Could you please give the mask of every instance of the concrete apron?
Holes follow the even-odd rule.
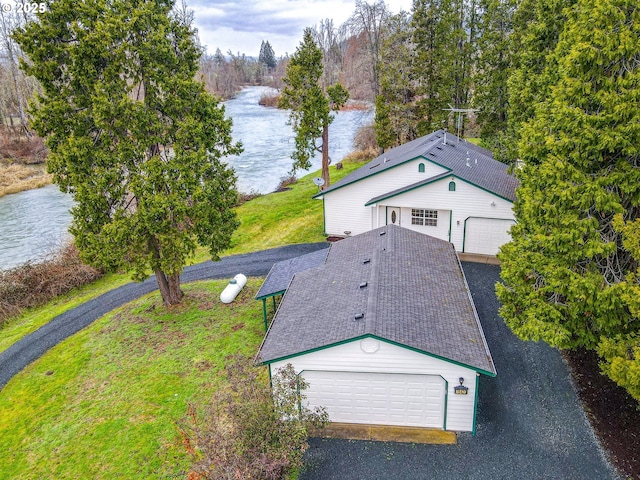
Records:
[[[495,265],[500,265],[499,259],[495,256],[479,254],[467,253],[457,252],[460,261],[469,262],[488,264]]]
[[[455,432],[445,431],[437,429],[418,427],[407,427],[382,425],[356,424],[332,422],[322,429],[310,432],[310,436],[324,438],[336,438],[356,440],[366,440],[429,444],[457,444],[457,439]]]

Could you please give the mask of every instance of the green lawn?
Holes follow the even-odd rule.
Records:
[[[181,450],[175,446],[176,422],[185,416],[187,401],[206,402],[209,392],[220,387],[223,380],[220,374],[228,355],[238,353],[254,357],[264,333],[261,304],[252,299],[263,279],[251,278],[233,305],[223,305],[217,298],[227,281],[211,281],[185,285],[186,299],[183,305],[167,310],[156,292],[109,314],[53,349],[14,378],[0,394],[0,477],[44,479],[115,478],[138,479],[157,478],[184,473],[186,459]]]
[[[318,191],[311,179],[319,173],[315,172],[302,178],[287,191],[265,195],[248,202],[237,208],[240,225],[234,234],[232,248],[222,253],[222,256],[245,253],[289,244],[324,241],[322,201],[311,198]],[[36,330],[56,316],[80,304],[131,281],[128,275],[111,274],[56,299],[41,307],[27,310],[21,315],[6,322],[0,330],[0,352],[4,351],[20,339]],[[331,167],[332,178],[334,182],[363,164],[346,162],[342,171]],[[207,250],[200,247],[191,263],[198,263],[210,259]]]
[[[223,306],[217,297],[226,284],[226,280],[183,285],[186,297],[182,305],[167,310],[156,292],[107,315],[51,350],[11,380],[0,394],[0,478],[66,479],[91,478],[117,479],[184,478],[187,460],[183,452],[175,446],[176,424],[185,414],[188,400],[203,405],[211,391],[224,385],[221,373],[226,355],[240,353],[252,357],[257,351],[264,333],[262,303],[252,300],[263,279],[251,278],[235,303]],[[241,224],[233,238],[233,246],[224,255],[243,253],[294,243],[324,241],[322,201],[310,199],[318,191],[311,179],[319,174],[315,172],[299,180],[289,191],[271,194],[250,201],[237,209]],[[110,275],[10,321],[0,332],[0,351],[64,311],[129,281],[126,275]],[[332,181],[337,180],[362,164],[347,163],[341,171],[332,170]],[[205,250],[200,250],[194,262],[208,259]]]

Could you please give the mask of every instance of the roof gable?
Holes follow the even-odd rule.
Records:
[[[408,348],[462,364],[483,372],[495,371],[460,265],[452,245],[447,242],[402,228],[390,225],[332,244],[324,266],[297,273],[289,286],[258,354],[258,360],[265,363],[326,347],[364,336],[374,336]]]
[[[515,201],[515,191],[518,185],[518,180],[507,172],[508,166],[493,159],[491,152],[441,130],[430,134],[394,148],[386,152],[316,195],[314,199],[329,194],[335,190],[358,182],[373,175],[380,174],[387,172],[395,167],[418,158],[423,158],[446,169],[448,173],[508,200]]]

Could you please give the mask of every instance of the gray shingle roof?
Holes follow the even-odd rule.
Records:
[[[390,169],[403,163],[420,157],[433,162],[447,169],[449,173],[508,200],[515,201],[515,191],[519,181],[507,172],[508,166],[492,158],[491,152],[459,138],[447,132],[447,143],[443,144],[445,132],[441,129],[430,134],[412,141],[388,151],[319,193],[316,197],[320,197],[337,189]],[[400,193],[400,190],[383,195],[379,195],[380,198]],[[435,179],[427,179],[426,184]],[[415,188],[420,185],[415,184],[410,187]]]
[[[266,363],[368,335],[374,336],[469,366],[485,373],[496,374],[459,261],[451,243],[399,227],[389,225],[332,244],[323,266],[297,273],[292,280],[260,349],[257,360]],[[353,317],[361,312],[365,316],[359,321]],[[365,282],[367,286],[361,289],[360,284]]]
[[[263,299],[284,292],[287,288],[293,277],[296,273],[321,266],[325,261],[329,249],[327,248],[274,264],[258,292],[255,297],[257,299]]]

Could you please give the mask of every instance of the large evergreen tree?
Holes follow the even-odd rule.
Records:
[[[213,258],[226,247],[237,224],[232,207],[236,200],[234,172],[220,159],[223,155],[240,153],[240,146],[232,144],[230,120],[224,118],[224,109],[195,81],[200,53],[191,26],[172,16],[173,0],[95,0],[84,2],[62,0],[48,3],[47,11],[15,35],[30,60],[24,67],[28,73],[39,80],[43,90],[33,112],[33,127],[45,138],[50,151],[48,169],[61,189],[72,194],[75,201],[71,231],[84,260],[105,269],[132,269],[134,279],[141,280],[154,271],[165,304],[175,304],[181,300],[180,272],[198,244],[208,247]]]
[[[552,86],[558,82],[559,69],[556,63],[557,59],[553,54],[567,19],[565,13],[577,0],[521,0],[513,16],[513,33],[510,37],[512,70],[508,80],[508,91],[507,128],[501,144],[503,156],[514,161],[518,158],[517,145],[522,136],[522,126],[534,117],[536,105],[548,97]]]
[[[292,155],[293,162],[292,171],[300,169],[309,169],[311,165],[311,159],[317,151],[322,153],[322,177],[325,182],[322,189],[329,187],[329,126],[334,118],[331,112],[339,110],[348,100],[349,94],[340,83],[328,87],[325,92],[319,84],[323,72],[322,61],[322,52],[314,40],[312,29],[308,28],[304,31],[303,40],[290,60],[283,81],[285,85],[279,103],[280,108],[290,109],[290,121],[296,134],[296,148]],[[320,146],[316,144],[318,137],[322,142]]]
[[[415,105],[416,85],[413,80],[412,65],[413,54],[412,33],[409,16],[405,11],[390,17],[386,23],[385,29],[387,34],[382,44],[380,55],[379,79],[380,83],[380,93],[376,98],[375,120],[374,128],[378,145],[382,150],[402,144],[417,138],[416,126],[417,122]]]
[[[262,41],[258,59],[259,62],[266,66],[268,70],[273,70],[277,66],[277,62],[276,58],[275,53],[269,41]]]
[[[543,340],[555,347],[598,349],[606,359],[605,371],[640,400],[640,313],[638,268],[640,260],[640,111],[640,9],[636,0],[580,0],[566,12],[568,16],[552,60],[558,70],[547,69],[543,83],[550,85],[549,97],[536,104],[534,118],[524,125],[519,151],[525,165],[520,174],[521,183],[515,208],[517,223],[512,229],[513,240],[503,247],[500,255],[504,284],[496,287],[502,304],[501,315],[516,334],[525,339]]]
[[[512,71],[512,46],[513,18],[517,0],[480,0],[479,30],[477,67],[474,82],[475,89],[474,100],[474,107],[479,108],[478,121],[483,145],[491,150],[497,158],[509,162],[506,136],[509,101],[508,78]]]

